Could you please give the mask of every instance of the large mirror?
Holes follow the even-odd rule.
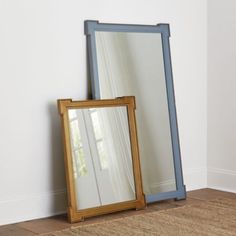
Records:
[[[135,106],[134,97],[125,97],[120,99],[110,100],[89,101],[73,102],[70,100],[59,100],[58,103],[64,129],[65,161],[67,176],[67,181],[69,200],[69,220],[72,222],[78,221],[83,218],[99,214],[132,208],[141,208],[145,206],[144,197],[142,187],[140,169],[138,149],[136,137],[136,129],[134,113]]]
[[[95,99],[101,98],[104,99],[132,95],[136,96],[137,108],[137,118],[141,163],[144,191],[147,201],[150,202],[173,198],[178,199],[182,199],[186,197],[185,187],[183,181],[180,152],[174,96],[170,57],[169,40],[169,26],[165,24],[154,26],[110,24],[103,24],[96,21],[85,21],[85,32],[87,36],[87,40],[90,72],[92,81],[92,92]]]

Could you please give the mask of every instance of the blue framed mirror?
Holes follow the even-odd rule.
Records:
[[[96,21],[85,21],[85,32],[87,39],[87,46],[92,93],[93,99],[107,99],[124,96],[135,96],[136,100],[137,110],[136,114],[141,163],[143,184],[144,192],[148,203],[169,199],[174,199],[178,200],[186,198],[186,191],[183,178],[176,112],[169,42],[170,33],[168,24],[148,25],[107,24]]]

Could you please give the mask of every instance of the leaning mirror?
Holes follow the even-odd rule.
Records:
[[[137,105],[137,114],[138,134],[140,146],[140,153],[144,190],[147,202],[152,202],[167,199],[184,199],[186,195],[185,187],[183,181],[178,132],[172,75],[169,42],[169,24],[161,24],[153,26],[138,25],[108,24],[99,23],[96,21],[85,21],[85,33],[87,37],[87,45],[93,98],[110,98],[133,95],[136,97]]]
[[[73,101],[70,99],[62,100],[58,100],[58,107],[62,122],[65,156],[65,162],[67,182],[68,198],[68,216],[70,222],[75,222],[87,217],[133,208],[139,209],[145,207],[145,201],[142,186],[136,130],[135,117],[135,102],[134,97],[124,97],[119,99],[105,100]]]

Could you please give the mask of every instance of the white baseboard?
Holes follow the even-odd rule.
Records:
[[[66,197],[66,189],[56,191],[38,195],[22,196],[14,198],[15,199],[0,200],[0,225],[2,225],[47,217],[64,213],[66,212],[66,206],[67,202]],[[222,169],[209,167],[208,170],[204,167],[200,168],[193,168],[184,170],[184,182],[186,186],[187,191],[204,188],[208,187],[224,191],[232,192],[236,193],[236,171]],[[166,181],[157,185],[166,187],[173,185],[173,181]],[[154,187],[158,187],[156,184]]]
[[[229,170],[217,168],[209,167],[208,170],[207,177],[208,187],[211,188],[224,191],[236,193],[236,171]]]
[[[66,212],[66,206],[67,202],[66,197],[66,189],[56,191],[38,195],[24,196],[17,197],[13,199],[0,200],[0,225],[10,224],[29,220],[42,218],[51,216],[61,214]]]
[[[66,212],[66,206],[67,202],[66,197],[66,189],[56,191],[38,195],[21,196],[13,199],[0,200],[0,225],[10,224],[24,221],[42,218],[49,217],[55,215],[61,214]],[[207,187],[207,174],[206,168],[196,168],[188,169],[184,171],[184,182],[188,191]],[[152,187],[161,188],[172,188],[174,183],[172,179],[168,181],[162,182]],[[234,177],[236,178],[236,174]]]
[[[189,191],[204,188],[208,187],[207,186],[207,171],[206,167],[200,167],[198,168],[191,168],[183,170],[184,181],[185,187],[186,185],[186,190]]]

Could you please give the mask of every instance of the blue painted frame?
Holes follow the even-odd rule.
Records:
[[[95,31],[118,32],[126,32],[149,33],[157,33],[161,34],[163,51],[164,66],[166,85],[168,104],[170,124],[171,134],[174,165],[176,184],[176,190],[172,191],[159,193],[152,195],[146,195],[146,199],[147,203],[159,201],[169,199],[181,200],[186,198],[186,189],[183,180],[181,157],[180,150],[178,129],[176,112],[174,91],[172,70],[171,61],[169,40],[170,34],[169,24],[147,25],[118,24],[102,23],[96,21],[87,20],[85,23],[85,33],[87,40],[87,48],[89,63],[89,67],[91,82],[91,86],[93,99],[100,99],[99,83],[99,79],[97,63],[96,47],[95,36]]]

